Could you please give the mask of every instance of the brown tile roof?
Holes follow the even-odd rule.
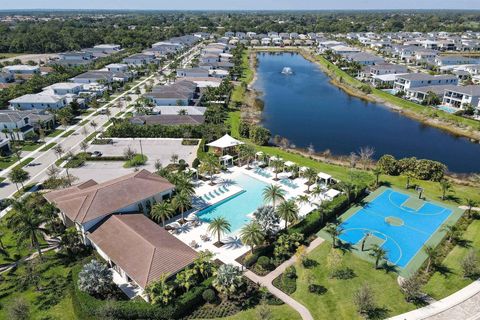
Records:
[[[192,263],[198,254],[195,251],[142,214],[124,214],[122,215],[112,215],[106,219],[103,223],[87,235],[90,240],[97,246],[117,265],[132,279],[140,286],[144,288],[151,282],[156,280],[163,274],[175,274]]]
[[[71,220],[79,223],[83,223],[115,212],[137,202],[174,188],[174,185],[170,183],[165,179],[146,170],[142,170],[108,181],[99,184],[93,180],[89,180],[81,184],[66,189],[53,191],[45,194],[44,196],[48,201],[53,203]]]

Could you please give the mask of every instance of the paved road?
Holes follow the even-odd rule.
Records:
[[[257,275],[251,271],[247,271],[245,274],[249,279],[261,285],[266,287],[272,294],[296,310],[301,316],[303,320],[312,320],[314,319],[308,309],[300,303],[282,291],[275,287],[272,283],[273,280],[279,276],[284,272],[286,268],[292,265],[296,262],[296,257],[294,256],[283,263],[273,271],[263,277]],[[324,239],[320,238],[316,238],[309,246],[307,249],[307,253],[310,252],[324,242]]]
[[[36,165],[27,166],[23,168],[29,172],[31,179],[24,184],[38,183],[47,178],[46,172],[48,168],[57,161],[57,157],[53,149],[43,152],[37,150],[29,153],[25,153],[26,157],[33,157],[34,159],[31,163]],[[130,95],[132,98],[131,105],[140,97],[138,95],[132,94],[136,88],[140,88],[142,93],[144,93],[143,85],[153,79],[155,85],[162,80],[155,74],[144,79],[140,82],[132,87],[129,91],[122,93],[100,108],[99,110],[105,109],[106,107],[110,108],[112,117],[122,111],[126,111],[127,107],[125,103],[121,103],[120,108],[117,107],[117,103],[123,96]],[[75,152],[79,150],[79,146],[86,136],[82,134],[83,126],[78,125],[74,125],[66,128],[66,131],[71,130],[76,130],[73,134],[67,137],[58,137],[48,140],[47,144],[53,142],[61,145],[66,152],[70,151]],[[11,197],[17,190],[15,185],[7,179],[1,183],[0,192],[0,199]],[[102,126],[109,120],[106,115],[96,115],[92,113],[81,120],[93,120],[98,124],[97,131],[102,130]],[[190,59],[198,50],[200,43],[182,55],[180,59]],[[0,176],[6,177],[8,173],[14,165],[1,172]],[[89,130],[89,133],[93,132],[93,128],[89,124],[90,122],[84,126]],[[170,63],[163,67],[161,71],[167,71],[169,67]],[[0,218],[4,215],[0,214]]]

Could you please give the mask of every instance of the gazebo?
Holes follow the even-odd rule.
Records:
[[[224,135],[224,136],[217,140],[207,144],[207,146],[215,148],[218,150],[221,150],[221,154],[223,155],[225,150],[234,147],[244,144],[243,142],[236,139],[227,134]]]
[[[317,175],[319,179],[318,179],[321,184],[323,184],[327,185],[331,182],[332,178],[333,177],[325,173],[321,172]]]
[[[221,164],[226,166],[231,162],[232,166],[233,164],[233,157],[230,155],[224,155],[219,158],[219,160]]]

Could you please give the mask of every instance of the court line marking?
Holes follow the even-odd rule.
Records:
[[[446,211],[444,210],[447,210],[452,211],[446,208],[442,207],[441,207],[429,202],[425,202],[419,210],[421,209],[428,203],[434,206],[442,209],[442,210],[436,213],[418,213],[420,212],[407,207],[403,207],[396,204],[391,198],[391,196],[394,192],[398,194],[403,194],[398,192],[393,191],[388,195],[388,199],[391,204],[396,207],[403,211],[410,213],[411,213],[422,216],[431,216],[440,215]],[[410,200],[410,197],[411,196],[405,195],[409,197],[404,201],[405,203],[409,198]]]
[[[386,260],[398,266],[398,264],[397,264],[403,256],[403,251],[401,248],[401,247],[398,242],[391,237],[377,230],[366,228],[349,228],[342,230],[344,231],[344,235],[347,231],[358,230],[362,230],[369,231],[372,233],[377,233],[384,236],[386,238],[384,243],[383,243],[381,247],[383,247],[387,240],[388,242],[389,238],[397,247],[399,251],[399,255],[398,259],[394,262],[387,259]],[[398,267],[405,268],[401,266],[400,266]],[[347,241],[347,242],[351,243],[348,241]]]

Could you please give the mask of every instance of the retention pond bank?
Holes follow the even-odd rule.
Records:
[[[458,137],[439,129],[425,125],[391,110],[387,107],[362,100],[351,96],[330,83],[330,78],[314,63],[307,60],[297,53],[263,53],[258,53],[257,77],[254,88],[261,92],[265,104],[262,125],[271,130],[273,135],[279,135],[286,138],[297,147],[305,148],[312,144],[316,151],[330,150],[334,155],[347,155],[353,152],[358,152],[361,147],[369,146],[375,149],[375,159],[386,153],[399,158],[412,156],[440,161],[448,166],[450,171],[461,173],[480,172],[480,145],[471,142],[466,138]],[[281,74],[285,66],[292,69],[293,74]]]

